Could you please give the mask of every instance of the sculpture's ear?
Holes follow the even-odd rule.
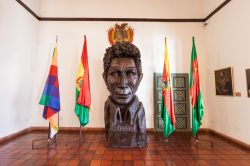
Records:
[[[140,73],[138,78],[136,91],[137,91],[137,87],[138,88],[143,77],[143,73]]]
[[[134,90],[134,94],[136,92],[139,86],[143,76],[143,73],[140,73],[138,76],[138,80],[136,84],[136,86]]]
[[[139,81],[139,85],[143,77],[143,73],[140,73],[139,80],[138,78]]]
[[[106,77],[104,71],[102,75],[106,85],[108,88],[108,85]]]

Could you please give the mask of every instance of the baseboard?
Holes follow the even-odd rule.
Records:
[[[61,132],[79,132],[80,127],[60,127],[59,130]],[[83,126],[82,131],[93,132],[103,132],[105,131],[104,128],[100,128],[88,127],[84,127]],[[31,127],[31,132],[48,132],[48,127]]]
[[[219,137],[230,143],[235,145],[241,148],[242,149],[249,151],[250,151],[250,144],[248,144],[238,140],[226,135],[212,129],[209,129],[209,134],[218,136]]]
[[[2,144],[12,140],[15,139],[15,138],[28,133],[37,132],[48,132],[48,127],[34,126],[36,127],[31,127],[27,128],[15,133],[9,135],[4,137],[0,138],[0,144]],[[60,127],[60,132],[64,133],[65,132],[79,132],[79,127]],[[103,132],[106,130],[103,128],[89,127],[86,127],[82,128],[82,131],[91,132]],[[154,131],[154,129],[152,128],[148,128],[147,131],[149,133],[153,133]]]
[[[83,126],[82,131],[93,132],[104,132],[105,130],[105,128],[101,128],[89,127],[84,127]],[[79,127],[60,127],[60,132],[79,132]],[[32,127],[30,128],[31,132],[48,132],[48,127]],[[154,132],[154,129],[152,128],[148,128],[146,129],[148,133],[150,133]]]
[[[31,132],[30,128],[26,128],[17,132],[4,137],[0,138],[0,144],[2,144],[14,139],[20,136],[28,133]]]
[[[200,134],[208,134],[215,135],[225,140],[226,141],[231,143],[245,150],[250,151],[250,145],[241,141],[235,139],[231,137],[216,131],[212,129],[206,128],[201,128],[199,131]],[[14,139],[20,136],[28,133],[37,132],[48,132],[48,127],[43,127],[35,126],[37,127],[32,127],[24,129],[20,131],[9,135],[4,137],[0,138],[0,144],[5,143]],[[92,132],[103,132],[106,130],[103,128],[85,127],[81,129],[83,130],[81,131]],[[60,132],[77,132],[79,131],[79,127],[60,127]],[[155,129],[151,128],[147,128],[147,132],[149,133],[153,133]]]

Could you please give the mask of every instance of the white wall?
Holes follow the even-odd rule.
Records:
[[[1,0],[0,3],[0,34],[1,38],[0,43],[0,64],[1,68],[0,73],[1,82],[0,91],[0,115],[1,113],[0,122],[0,138],[5,136],[21,130],[30,126],[31,125],[30,121],[31,117],[32,107],[33,101],[31,85],[33,84],[32,79],[33,75],[32,70],[32,58],[36,53],[36,46],[38,25],[38,21],[32,16],[22,7],[15,1]]]
[[[77,69],[81,54],[84,34],[87,34],[89,61],[90,75],[92,102],[92,111],[90,114],[90,122],[86,127],[104,127],[104,103],[109,94],[102,78],[103,66],[103,58],[106,48],[110,46],[108,42],[107,31],[116,22],[40,22],[38,42],[38,53],[35,57],[35,64],[34,92],[34,110],[32,116],[32,125],[37,126],[41,125],[46,126],[47,122],[41,118],[42,108],[38,104],[47,76],[50,63],[56,35],[60,36],[59,37],[58,49],[59,53],[59,75],[61,99],[60,126],[79,126],[78,120],[74,113],[75,89],[75,81]],[[197,45],[197,49],[199,56],[201,79],[204,94],[207,95],[205,90],[206,84],[205,76],[206,69],[204,35],[204,30],[201,23],[136,23],[129,23],[135,30],[134,44],[140,49],[142,56],[142,64],[144,76],[138,90],[137,95],[144,105],[146,113],[147,124],[147,128],[153,128],[153,72],[162,72],[163,68],[164,48],[164,37],[168,36],[168,43],[172,72],[188,73],[190,65],[192,41],[192,35],[196,36]],[[206,114],[203,127],[206,127]]]
[[[199,18],[204,17],[202,7],[204,1],[198,0],[136,0],[104,0],[106,1],[98,0],[42,0],[40,12],[42,17],[79,17],[114,17],[151,18]],[[213,1],[209,3],[214,3]]]
[[[247,98],[246,81],[246,76],[245,69],[250,68],[250,51],[249,47],[250,43],[250,1],[248,0],[242,0],[240,1],[232,1],[224,8],[208,21],[208,24],[205,31],[207,44],[207,71],[207,78],[208,120],[208,127],[241,141],[250,144],[250,130],[249,128],[250,124],[249,120],[250,114],[250,98]],[[233,67],[234,82],[235,92],[241,92],[241,97],[237,97],[215,96],[215,89],[214,70],[224,68],[229,66]]]
[[[47,77],[56,35],[60,36],[58,45],[59,53],[59,73],[61,96],[60,126],[78,126],[78,120],[73,112],[74,108],[75,92],[75,79],[77,68],[81,54],[83,41],[83,35],[87,34],[91,83],[92,99],[92,111],[90,114],[90,122],[87,127],[104,127],[103,112],[103,106],[108,94],[101,75],[103,71],[102,64],[102,60],[105,50],[109,45],[107,35],[107,30],[117,22],[39,22],[16,2],[12,1],[2,0],[0,7],[1,38],[3,35],[3,40],[1,40],[1,76],[6,81],[0,86],[1,94],[1,110],[5,118],[0,123],[9,127],[5,130],[1,130],[0,137],[1,137],[30,126],[47,126],[48,124],[42,117],[42,107],[38,105],[39,100]],[[128,24],[135,29],[134,45],[135,43],[141,51],[144,76],[137,94],[144,105],[146,112],[147,124],[147,128],[153,128],[153,72],[162,72],[164,47],[164,37],[167,36],[172,72],[184,73],[189,73],[191,48],[191,39],[193,35],[196,37],[196,43],[199,61],[202,88],[204,96],[205,109],[207,106],[206,87],[207,61],[207,56],[205,53],[205,32],[201,23],[140,23],[132,22]],[[166,1],[160,0],[154,1],[148,1],[142,0],[136,1],[128,0],[126,4],[116,3],[120,1],[109,0],[102,3],[96,0],[75,1],[63,0],[46,0],[40,1],[23,0],[36,12],[42,16],[61,17],[130,17],[153,18],[198,18],[205,17],[203,9],[205,1],[193,0],[188,2],[180,0],[178,1]],[[211,11],[221,0],[210,2],[210,5],[205,5],[206,12]],[[202,127],[207,127],[207,120],[208,112],[205,115]],[[121,11],[121,6],[125,9],[130,9]]]

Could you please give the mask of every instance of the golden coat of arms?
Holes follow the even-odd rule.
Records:
[[[132,43],[134,34],[134,30],[130,27],[129,27],[127,23],[123,23],[120,25],[116,23],[114,27],[111,27],[108,31],[108,35],[110,44],[112,45],[118,42],[128,42]]]

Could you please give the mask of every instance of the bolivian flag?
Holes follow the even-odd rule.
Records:
[[[83,47],[82,54],[79,66],[78,71],[76,82],[76,97],[75,112],[79,119],[81,125],[84,126],[89,123],[89,111],[91,103],[90,87],[89,76],[88,60],[87,45],[86,36],[84,36],[84,43]]]
[[[165,52],[164,63],[162,79],[162,102],[161,113],[161,117],[164,122],[164,137],[167,138],[175,129],[175,116],[173,106],[172,94],[171,81],[171,76],[169,60],[168,51],[166,42],[166,38],[165,40]]]
[[[57,52],[57,47],[54,48],[54,49],[52,61],[52,65],[51,63],[49,74],[45,85],[44,90],[39,103],[40,105],[44,105],[43,117],[50,122],[50,132],[49,136],[51,139],[58,133],[59,127],[58,116],[59,118],[60,104],[59,86],[58,77],[58,71]]]

